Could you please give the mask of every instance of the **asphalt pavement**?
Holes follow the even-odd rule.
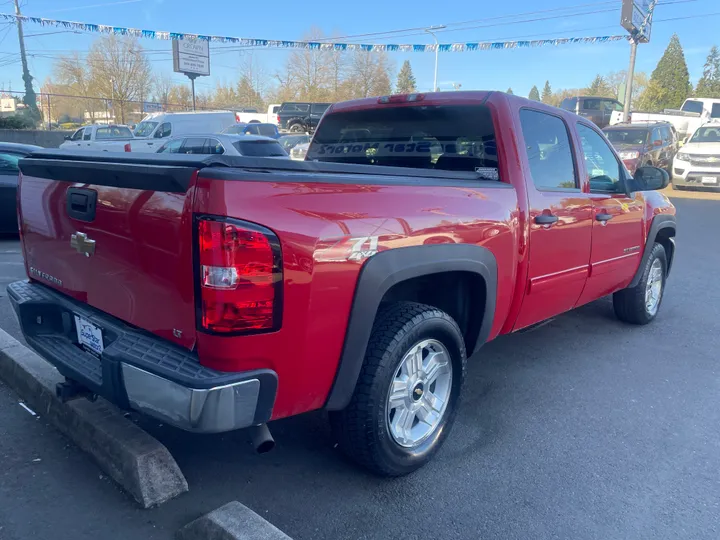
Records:
[[[169,447],[189,482],[190,492],[158,508],[144,511],[136,508],[85,455],[18,405],[15,394],[0,385],[0,539],[52,538],[62,540],[170,539],[177,527],[229,501],[237,499],[297,540],[417,538],[452,539],[717,539],[720,535],[720,371],[717,360],[720,343],[720,283],[714,279],[720,267],[720,241],[717,236],[720,196],[683,196],[674,200],[678,210],[677,256],[660,313],[653,325],[631,327],[615,320],[610,299],[599,300],[533,331],[500,338],[484,347],[470,362],[464,397],[451,437],[431,464],[411,476],[394,480],[378,479],[354,467],[335,449],[322,411],[270,424],[278,446],[271,454],[255,456],[243,432],[199,437],[148,421],[142,425]],[[0,241],[0,327],[17,336],[18,332],[3,286],[24,273],[16,240]]]

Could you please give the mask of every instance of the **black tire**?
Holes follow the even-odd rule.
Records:
[[[288,131],[291,133],[301,133],[305,131],[301,123],[294,123],[289,126]]]
[[[378,475],[387,476],[399,476],[411,473],[426,464],[439,449],[448,435],[454,421],[466,369],[466,354],[463,336],[456,322],[446,313],[432,306],[409,302],[399,302],[381,308],[377,315],[367,349],[362,369],[349,405],[344,410],[330,413],[331,424],[340,447],[354,461]],[[427,438],[414,447],[403,447],[394,440],[389,431],[387,406],[388,390],[403,358],[412,347],[425,339],[438,340],[447,350],[451,359],[452,373],[448,403],[438,425]]]
[[[632,324],[641,325],[649,324],[657,315],[661,306],[665,288],[667,272],[667,256],[664,248],[661,244],[655,243],[650,255],[643,268],[641,278],[636,286],[618,291],[613,296],[613,304],[615,313],[619,320]],[[653,314],[647,309],[645,295],[651,268],[656,260],[660,260],[662,271],[660,295],[656,310]]]

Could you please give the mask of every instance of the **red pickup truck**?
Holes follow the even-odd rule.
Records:
[[[451,92],[380,97],[335,104],[324,115],[304,161],[213,155],[147,155],[42,151],[22,160],[19,199],[22,244],[28,278],[7,288],[27,341],[68,379],[57,391],[65,398],[86,392],[193,432],[218,432],[254,426],[257,438],[267,444],[267,421],[326,408],[342,449],[359,463],[383,475],[403,475],[425,464],[443,443],[454,420],[467,358],[496,336],[526,328],[611,293],[618,318],[631,324],[646,324],[656,317],[675,252],[675,209],[664,194],[654,191],[669,184],[666,171],[644,166],[632,178],[597,126],[571,113],[499,92]]]

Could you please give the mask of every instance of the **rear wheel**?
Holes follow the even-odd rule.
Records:
[[[642,275],[637,285],[631,288],[626,288],[613,294],[613,306],[617,317],[624,322],[641,325],[647,324],[655,318],[659,310],[663,295],[667,271],[667,258],[665,250],[661,244],[655,243],[649,257],[644,266]]]
[[[299,133],[304,132],[303,126],[299,123],[295,123],[295,124],[290,125],[288,131],[291,133]]]
[[[446,313],[431,306],[408,302],[400,302],[381,309],[376,319],[361,372],[350,404],[342,411],[331,413],[331,422],[340,446],[349,457],[375,473],[387,476],[398,476],[410,473],[426,464],[440,447],[448,435],[454,419],[465,372],[466,356],[463,337],[455,321]]]

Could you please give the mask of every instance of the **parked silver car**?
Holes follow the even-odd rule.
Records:
[[[289,158],[288,154],[277,140],[268,137],[248,135],[218,134],[189,134],[170,138],[163,146],[158,149],[157,153],[173,153],[211,155],[226,155],[243,156]]]

